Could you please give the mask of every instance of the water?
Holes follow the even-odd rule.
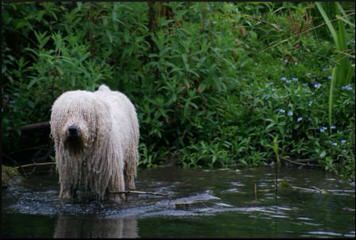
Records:
[[[34,176],[2,192],[2,222],[1,237],[8,237],[127,237],[262,237],[355,237],[355,184],[335,177],[322,171],[313,169],[280,169],[279,181],[287,184],[275,191],[274,171],[270,168],[262,168],[239,170],[211,170],[168,168],[138,170],[137,190],[160,193],[165,196],[146,194],[130,194],[127,202],[120,206],[107,203],[92,202],[84,203],[64,203],[57,198],[58,192],[57,176]]]

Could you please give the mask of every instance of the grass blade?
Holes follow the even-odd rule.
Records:
[[[330,32],[331,32],[332,38],[333,38],[336,45],[339,50],[339,46],[337,34],[335,29],[330,20],[321,4],[317,2],[316,5],[324,20],[327,25]]]
[[[334,94],[333,96],[335,85],[336,77],[337,67],[334,67],[332,73],[332,78],[329,91],[329,109],[328,113],[329,117],[329,126],[333,125],[332,124],[332,117],[333,111],[332,111],[334,100]],[[329,128],[330,130],[332,129],[330,128]]]

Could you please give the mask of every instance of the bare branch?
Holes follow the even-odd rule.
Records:
[[[54,162],[46,162],[42,163],[37,163],[22,165],[16,167],[16,168],[20,168],[33,167],[40,166],[49,165],[53,165],[57,163]]]
[[[168,196],[168,194],[165,194],[153,192],[137,191],[131,190],[127,190],[129,191],[112,192],[108,192],[111,194],[127,194],[131,193],[138,194],[148,194],[155,195],[164,196]]]

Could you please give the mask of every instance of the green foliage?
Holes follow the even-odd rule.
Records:
[[[340,3],[335,2],[333,7],[336,9],[337,27],[338,25],[337,31],[327,14],[321,4],[322,3],[315,3],[322,16],[331,34],[337,49],[340,56],[336,63],[336,65],[333,69],[332,80],[330,87],[329,100],[329,124],[331,127],[332,123],[334,96],[335,88],[343,85],[350,84],[354,73],[354,68],[352,65],[351,57],[355,57],[349,55],[347,40],[348,40],[347,33],[345,29],[345,24],[349,25],[354,28],[354,24],[348,20],[348,16],[345,12]]]
[[[310,159],[324,168],[346,177],[354,176],[354,81],[343,83],[334,88],[334,125],[328,125],[329,97],[330,87],[335,80],[329,80],[334,66],[340,63],[341,54],[328,36],[315,3],[156,3],[150,6],[146,3],[92,3],[71,4],[39,3],[21,4],[4,3],[4,51],[2,73],[6,81],[4,92],[8,100],[5,105],[3,122],[6,150],[13,150],[18,137],[15,130],[23,124],[48,120],[52,103],[59,94],[70,89],[96,89],[99,84],[104,83],[127,94],[137,107],[140,125],[140,167],[154,167],[177,154],[179,164],[184,167],[225,167],[258,166],[272,163],[276,157],[284,164],[283,159]],[[344,39],[349,47],[354,39],[354,28],[344,28]],[[338,14],[339,22],[351,27],[354,22],[343,14]],[[354,10],[347,5],[343,5],[347,16],[354,14]],[[354,47],[351,52],[342,52],[354,56]],[[154,10],[155,16],[148,14]]]

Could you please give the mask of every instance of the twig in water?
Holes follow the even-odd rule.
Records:
[[[319,188],[313,186],[312,188],[306,188],[294,186],[291,186],[293,189],[300,190],[308,192],[319,193],[324,193],[322,194],[328,193],[328,191],[323,189],[319,189]]]
[[[321,167],[319,166],[320,165],[309,163],[313,161],[310,159],[298,159],[294,161],[288,158],[285,158],[286,161],[292,164],[298,165],[299,166],[314,167]]]
[[[257,186],[255,182],[254,187],[254,192],[255,200],[257,200]]]
[[[155,195],[164,196],[168,196],[168,194],[157,193],[155,192],[150,192],[140,191],[128,190],[128,191],[112,192],[109,193],[114,194],[127,194],[131,193],[140,194],[148,194]]]

